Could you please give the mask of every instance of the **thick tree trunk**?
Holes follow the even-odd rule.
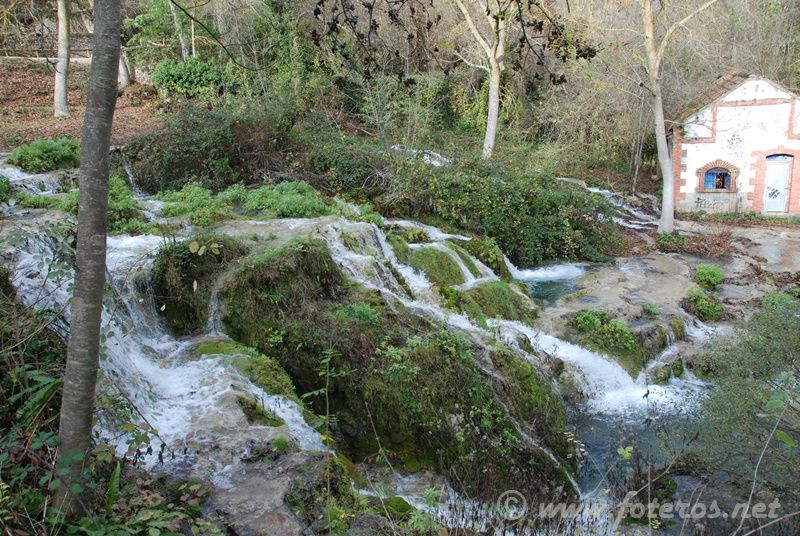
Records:
[[[482,154],[484,159],[488,159],[492,157],[494,149],[499,114],[500,102],[500,90],[501,70],[498,62],[492,62],[489,81],[488,111],[486,128]]]
[[[95,0],[95,22],[92,60],[86,109],[81,139],[79,199],[75,280],[74,284],[66,369],[64,379],[59,435],[60,444],[58,461],[59,469],[67,471],[56,496],[56,505],[64,511],[75,513],[77,504],[76,493],[84,484],[80,478],[90,451],[92,422],[99,355],[101,312],[105,275],[110,136],[117,94],[117,79],[120,49],[120,11],[119,0]]]
[[[57,0],[58,35],[57,39],[58,45],[57,60],[55,71],[54,112],[55,117],[69,116],[67,89],[70,55],[70,11],[69,0]]]
[[[179,41],[181,52],[181,60],[186,61],[189,56],[189,46],[183,31],[179,10],[174,4],[172,0],[167,0],[175,29]]]
[[[672,232],[674,228],[674,180],[672,166],[672,160],[667,142],[665,121],[660,81],[657,81],[653,89],[654,93],[653,104],[656,141],[659,166],[663,180],[662,193],[662,209],[659,227],[659,232]]]

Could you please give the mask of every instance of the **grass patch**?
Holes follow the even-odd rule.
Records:
[[[498,318],[523,322],[530,325],[534,322],[538,315],[538,310],[533,302],[526,296],[516,291],[510,284],[503,281],[491,281],[463,291],[452,290],[447,296],[450,307],[459,309],[480,325],[485,325],[485,318]],[[455,298],[450,297],[453,291],[457,294]]]
[[[707,263],[699,263],[695,269],[695,280],[703,289],[712,290],[724,281],[725,277],[724,271],[718,265]]]
[[[460,241],[459,244],[469,253],[488,267],[503,280],[510,281],[512,278],[505,260],[504,254],[497,244],[494,239],[487,237],[474,237],[468,241]]]

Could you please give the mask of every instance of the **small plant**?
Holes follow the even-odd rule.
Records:
[[[79,163],[79,144],[74,138],[63,137],[54,140],[41,138],[27,144],[17,147],[13,152],[8,162],[27,171],[38,173],[64,168],[76,167]]]
[[[648,317],[653,318],[658,317],[659,313],[657,306],[650,302],[646,302],[643,306],[643,311]]]
[[[659,250],[666,252],[678,252],[685,246],[687,241],[685,237],[681,235],[677,230],[669,233],[659,233],[656,238],[656,244]]]
[[[644,351],[636,336],[626,324],[620,320],[613,318],[605,311],[591,310],[580,311],[569,323],[581,334],[583,343],[596,350],[607,353],[615,357],[626,370],[634,377],[639,371],[643,365]]]
[[[719,266],[709,263],[699,263],[695,270],[695,281],[702,287],[707,290],[712,290],[721,283],[725,278],[725,273]]]
[[[686,299],[684,303],[684,308],[698,317],[702,321],[716,321],[721,319],[724,314],[724,307],[712,297],[707,294],[702,289],[693,288],[688,291]]]
[[[0,174],[0,203],[6,203],[9,201],[10,189],[10,181],[6,175]]]

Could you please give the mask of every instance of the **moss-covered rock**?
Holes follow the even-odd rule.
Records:
[[[258,424],[275,427],[285,425],[284,421],[263,406],[259,400],[245,396],[239,396],[237,399],[239,405],[247,419],[252,424]]]
[[[440,287],[450,286],[463,284],[465,281],[464,275],[458,263],[446,252],[434,247],[420,247],[412,250],[407,260],[408,264],[417,270],[423,272],[430,281]]]
[[[473,237],[471,240],[458,242],[464,249],[492,270],[497,275],[506,281],[510,281],[512,278],[509,270],[506,264],[504,254],[493,238],[487,237]]]
[[[685,325],[684,319],[679,316],[675,315],[670,318],[670,326],[674,335],[677,340],[685,340],[686,336]]]
[[[465,295],[477,303],[486,318],[500,318],[532,324],[538,315],[538,309],[531,299],[508,283],[501,281],[492,281],[474,287],[464,291]]]
[[[614,358],[634,379],[644,366],[645,356],[645,349],[630,328],[621,320],[612,317],[606,311],[592,310],[581,310],[568,323],[568,335],[582,344],[597,351],[604,353]]]
[[[380,453],[408,471],[429,466],[453,478],[467,493],[485,496],[512,487],[534,493],[563,482],[564,474],[545,454],[523,440],[515,427],[514,418],[543,433],[538,439],[556,453],[565,453],[569,447],[563,437],[563,411],[548,382],[507,352],[476,345],[462,334],[449,332],[411,313],[398,303],[387,303],[379,293],[361,288],[345,279],[322,241],[308,239],[292,241],[279,249],[243,260],[222,288],[224,322],[229,336],[267,355],[274,355],[291,377],[299,393],[326,393],[306,399],[319,414],[327,407],[336,418],[332,429],[338,448],[355,461]],[[501,373],[488,377],[478,362],[496,362]]]
[[[154,296],[161,315],[176,334],[185,335],[197,333],[205,326],[208,318],[211,293],[215,280],[230,262],[247,253],[246,249],[240,242],[228,237],[208,235],[190,241],[167,245],[158,252],[153,268],[152,279]]]
[[[195,350],[198,355],[228,355],[233,356],[233,364],[240,370],[255,384],[269,394],[284,396],[299,402],[299,398],[296,393],[291,379],[279,363],[273,358],[260,353],[254,349],[230,340],[203,341]]]

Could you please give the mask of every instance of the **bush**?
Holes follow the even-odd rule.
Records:
[[[643,311],[648,317],[653,318],[658,317],[659,313],[657,306],[650,302],[646,302],[643,306]]]
[[[123,233],[134,234],[140,234],[154,230],[155,226],[146,221],[136,201],[128,184],[122,177],[112,176],[109,181],[108,210],[108,222],[110,234],[119,234]],[[79,190],[73,190],[59,203],[59,208],[74,215],[78,215]]]
[[[55,139],[49,139],[39,138],[30,143],[17,147],[13,152],[8,162],[27,171],[39,173],[62,168],[71,168],[79,166],[79,144],[75,139],[66,137]]]
[[[304,181],[284,182],[274,187],[266,186],[248,192],[245,197],[244,208],[250,211],[267,212],[280,218],[287,217],[305,218],[325,215],[330,213],[330,209],[322,200],[314,189]]]
[[[700,289],[693,288],[688,291],[687,296],[682,304],[686,310],[698,317],[702,321],[707,322],[720,320],[724,315],[724,309],[722,305],[713,298]]]
[[[656,239],[656,244],[659,250],[666,252],[679,252],[686,244],[686,238],[677,231],[666,233],[658,233]]]
[[[154,69],[152,73],[153,84],[158,88],[165,91],[169,94],[185,98],[190,98],[198,96],[217,96],[223,91],[224,81],[224,70],[214,63],[194,56],[182,62],[171,59],[162,60]]]
[[[194,182],[214,192],[241,182],[248,183],[260,182],[265,171],[289,169],[280,152],[293,147],[288,134],[294,122],[293,108],[263,100],[266,105],[229,111],[211,110],[189,105],[169,116],[155,130],[133,137],[125,154],[130,159],[137,182],[144,192],[154,194],[159,192],[180,190],[187,183]]]
[[[725,279],[725,273],[720,267],[714,264],[706,263],[699,263],[695,270],[695,281],[703,288],[707,290],[713,289]]]
[[[619,246],[619,237],[610,216],[615,209],[599,196],[595,196],[575,185],[556,180],[550,175],[541,173],[530,175],[520,174],[508,169],[500,169],[484,162],[467,162],[438,168],[409,160],[397,170],[397,180],[391,196],[392,204],[385,209],[418,218],[433,215],[456,227],[478,235],[492,238],[515,264],[526,266],[535,265],[550,260],[604,260],[607,252]]]

